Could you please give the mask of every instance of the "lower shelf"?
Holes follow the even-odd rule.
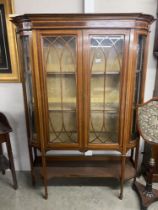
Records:
[[[95,160],[91,161],[87,160],[82,161],[77,160],[73,161],[65,161],[61,160],[48,162],[46,171],[43,171],[41,167],[35,167],[38,168],[36,169],[41,171],[41,175],[43,176],[45,172],[47,172],[47,178],[48,180],[52,178],[63,177],[88,177],[113,178],[113,177],[118,179],[119,180],[120,180],[121,174],[121,162],[122,161],[113,159],[111,160]],[[125,180],[131,179],[135,176],[136,172],[132,162],[131,163],[130,158],[126,158],[125,173]],[[38,166],[39,166],[39,162],[38,161]]]

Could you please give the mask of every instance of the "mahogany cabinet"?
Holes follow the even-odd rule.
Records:
[[[29,148],[33,181],[35,181],[35,166],[40,166],[45,188],[45,196],[47,199],[47,180],[52,177],[75,177],[79,176],[88,177],[114,177],[119,179],[121,184],[121,189],[120,198],[122,198],[124,181],[135,176],[136,163],[138,150],[136,150],[136,159],[133,154],[134,147],[138,149],[139,137],[136,129],[135,118],[135,112],[136,104],[143,101],[143,97],[145,81],[149,27],[153,20],[153,16],[142,14],[28,14],[12,18],[12,21],[16,24],[19,49],[19,53],[23,75],[23,84],[27,122]]]

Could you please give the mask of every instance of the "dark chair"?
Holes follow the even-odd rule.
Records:
[[[9,133],[13,130],[12,129],[6,117],[3,113],[0,112],[0,171],[2,171],[2,174],[5,174],[5,170],[9,168],[11,169],[12,176],[13,180],[13,184],[15,190],[16,189],[18,188],[16,176],[14,164],[12,150],[11,146]],[[7,150],[8,154],[8,159],[4,156],[2,146],[3,143],[7,144],[6,145]]]

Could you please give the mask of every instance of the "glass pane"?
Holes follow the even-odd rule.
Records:
[[[91,46],[90,55],[91,77],[90,96],[90,107],[91,111],[90,116],[90,124],[89,143],[118,143],[119,119],[119,115],[120,93],[120,72],[122,68],[123,49],[124,43],[124,36],[120,35],[96,35],[91,37],[90,42]]]
[[[71,111],[66,112],[62,111],[51,111],[49,114],[49,121],[50,138],[50,142],[55,143],[77,143],[77,139],[76,124],[76,114],[74,111],[70,112]]]
[[[76,37],[74,36],[54,36],[49,37],[44,37],[44,48],[45,66],[46,70],[49,74],[49,72],[59,73],[63,72],[68,73],[77,71],[76,70]]]
[[[52,143],[77,143],[77,129],[76,106],[76,83],[77,85],[76,76],[76,36],[67,35],[57,36],[48,36],[43,38],[44,62],[46,72],[47,76],[46,80],[47,84],[48,106],[49,116],[49,141]]]
[[[119,75],[115,74],[117,75],[110,76],[112,75],[92,75],[91,78],[91,110],[97,110],[95,109],[104,110],[108,110],[106,111],[113,109],[117,110],[119,106]]]
[[[50,76],[50,74],[47,78],[47,82],[48,98],[49,110],[55,109],[58,110],[58,109],[63,110],[71,110],[76,108],[76,81],[75,74],[70,76],[68,75],[61,75],[57,74],[57,75]]]
[[[91,37],[91,50],[90,54],[91,58],[91,66],[92,72],[114,72],[119,72],[122,65],[123,44],[123,36],[118,36],[107,35],[103,36],[95,36]]]
[[[91,114],[90,131],[90,136],[89,143],[117,143],[118,133],[118,113],[110,111],[109,112],[105,111],[93,111]]]
[[[144,54],[145,50],[146,36],[142,35],[139,35],[138,37],[137,54],[137,60],[135,80],[135,90],[133,102],[133,117],[132,122],[133,120],[132,127],[132,137],[134,140],[137,136],[136,127],[136,105],[141,102],[141,88],[142,78],[144,66],[143,67],[144,61]]]
[[[37,133],[36,135],[35,111],[35,107],[33,93],[32,75],[30,64],[30,55],[28,45],[29,47],[29,38],[30,37],[26,36],[22,38],[22,49],[24,53],[23,54],[24,58],[23,62],[24,66],[24,80],[26,95],[27,106],[29,125],[29,131],[30,139],[33,141],[37,140],[36,137]]]
[[[142,74],[144,66],[143,67],[144,61],[144,53],[145,49],[143,48],[145,48],[146,36],[142,35],[139,35],[138,39],[137,52],[137,62],[136,77],[135,92],[135,101],[133,102],[137,103],[141,102],[140,101],[141,85],[142,79]]]

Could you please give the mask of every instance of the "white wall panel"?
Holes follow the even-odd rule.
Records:
[[[83,8],[83,1],[81,0],[14,0],[15,9],[15,13],[17,14],[30,13],[81,13]]]
[[[29,168],[28,148],[27,143],[26,131],[25,120],[25,116],[23,98],[22,85],[17,83],[18,84],[13,84],[7,83],[5,84],[0,84],[0,112],[4,113],[8,119],[13,131],[10,135],[10,136],[14,158],[15,166],[16,170],[28,170]],[[6,154],[5,145],[4,147],[4,151]]]

